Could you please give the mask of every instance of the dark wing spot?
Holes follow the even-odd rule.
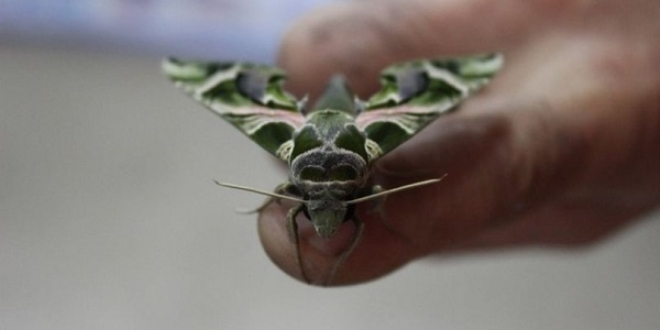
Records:
[[[398,87],[398,93],[402,100],[405,101],[410,99],[416,96],[427,88],[428,83],[428,79],[422,70],[410,68],[410,69],[399,72],[396,75],[396,79]]]
[[[242,94],[256,102],[263,104],[262,100],[266,94],[266,90],[271,74],[258,70],[247,70],[240,73],[236,81],[236,85],[238,89]]]

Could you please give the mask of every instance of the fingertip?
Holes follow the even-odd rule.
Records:
[[[295,261],[295,253],[292,243],[289,239],[285,224],[287,209],[277,203],[272,203],[260,212],[258,218],[258,234],[264,250],[269,258],[281,269],[286,273],[295,278],[300,278],[297,272]]]
[[[345,262],[331,278],[332,271],[341,254],[351,243],[355,228],[348,223],[344,224],[338,233],[328,239],[318,237],[311,226],[307,225],[308,219],[299,219],[299,233],[301,240],[300,248],[304,270],[304,276],[298,264],[294,242],[289,236],[286,226],[286,217],[289,207],[273,203],[260,213],[258,225],[259,235],[265,252],[274,263],[287,274],[303,282],[310,281],[306,284],[325,286],[336,286],[356,284],[370,281],[390,273],[416,257],[411,246],[407,245],[406,241],[388,231],[376,220],[368,216],[365,217],[366,228],[362,240]]]

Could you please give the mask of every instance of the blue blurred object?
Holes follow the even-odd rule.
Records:
[[[264,62],[273,62],[280,39],[290,22],[308,10],[321,4],[332,2],[332,0],[283,0],[277,1],[255,0],[0,0],[0,43],[15,42],[38,42],[71,44],[107,50],[148,53],[160,56],[167,54],[189,57],[232,60],[237,59]]]

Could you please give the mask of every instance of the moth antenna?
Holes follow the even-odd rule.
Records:
[[[253,214],[256,213],[254,209],[247,209],[241,208],[237,208],[233,210],[235,211],[234,212],[245,215]]]
[[[387,195],[410,189],[422,186],[439,182],[447,176],[446,174],[439,178],[438,178],[421,181],[406,185],[391,189],[380,192],[363,197],[348,201],[344,203],[348,205],[351,204],[356,204],[373,199]]]
[[[237,189],[255,193],[268,196],[279,199],[284,199],[302,203],[305,203],[305,201],[301,199],[293,197],[275,193],[262,190],[254,188],[247,187],[233,184],[220,182],[214,179],[214,181],[217,185],[229,188]]]
[[[309,99],[309,95],[307,93],[304,97],[297,102],[297,109],[300,113],[304,113],[306,109],[306,105],[307,105]]]

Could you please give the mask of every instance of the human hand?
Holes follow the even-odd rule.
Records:
[[[466,102],[458,112],[440,118],[375,164],[377,182],[388,188],[449,174],[443,182],[388,196],[385,202],[386,221],[360,207],[357,212],[367,227],[362,241],[336,275],[331,284],[361,283],[385,275],[413,260],[431,254],[537,245],[571,247],[594,243],[657,207],[660,201],[660,57],[660,6],[656,0],[613,0],[591,1],[542,0],[523,1],[451,0],[430,2],[423,0],[381,1],[351,2],[320,10],[298,21],[283,42],[279,64],[288,71],[288,89],[296,93],[318,95],[331,73],[344,72],[354,90],[364,98],[377,88],[377,73],[388,64],[410,59],[499,51],[505,54],[505,68],[482,93]],[[302,252],[307,275],[313,280],[324,279],[354,231],[348,223],[330,240],[319,239],[307,221],[299,221]],[[262,242],[270,258],[287,273],[300,278],[293,245],[287,235],[285,223],[287,207],[273,203],[260,214],[259,229]]]

